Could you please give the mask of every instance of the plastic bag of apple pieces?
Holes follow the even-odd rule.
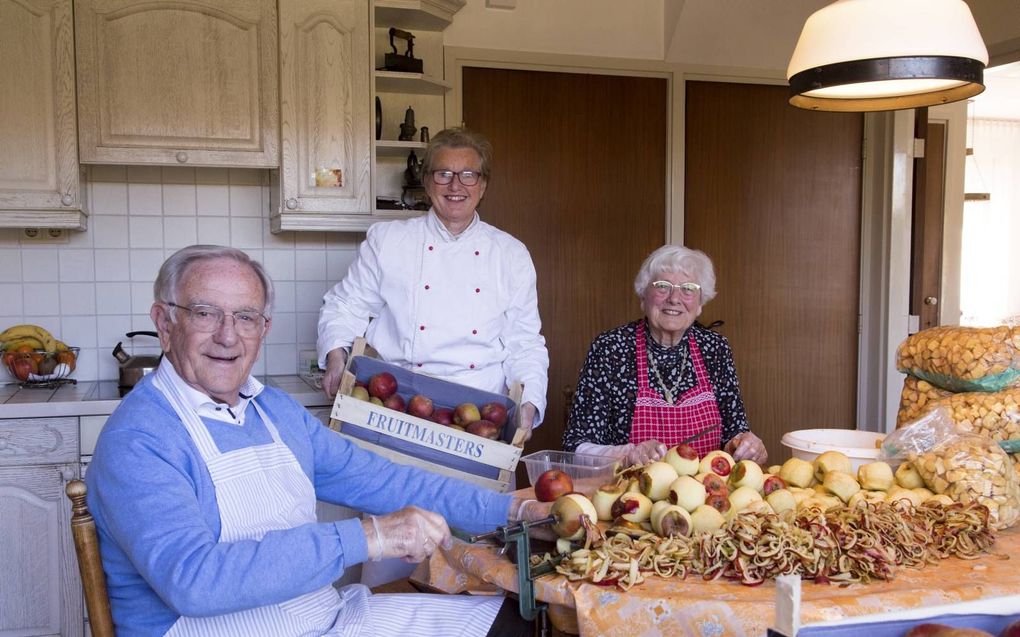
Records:
[[[896,430],[884,439],[880,455],[884,459],[905,459],[913,465],[929,489],[938,494],[946,494],[955,501],[967,504],[974,502],[984,505],[989,509],[991,528],[998,530],[1013,526],[1020,518],[1020,484],[1009,457],[996,442],[984,436],[964,431],[956,425],[947,407],[939,406],[907,427]]]

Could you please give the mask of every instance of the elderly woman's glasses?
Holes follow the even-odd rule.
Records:
[[[259,333],[269,319],[260,313],[252,310],[244,310],[229,312],[212,305],[198,304],[187,306],[178,305],[167,301],[168,306],[188,312],[189,324],[197,330],[203,332],[213,332],[219,329],[228,314],[232,316],[235,331],[240,335],[251,336]]]
[[[455,176],[459,179],[460,183],[465,186],[474,186],[479,182],[481,175],[478,171],[466,170],[457,172],[448,170],[436,170],[432,172],[432,178],[434,182],[439,185],[446,185],[450,184]]]
[[[668,281],[662,280],[651,282],[651,287],[655,294],[660,297],[666,297],[670,295],[673,289],[677,289],[679,291],[681,298],[688,299],[692,299],[700,295],[701,287],[699,284],[692,282],[687,282],[679,284],[674,284]]]

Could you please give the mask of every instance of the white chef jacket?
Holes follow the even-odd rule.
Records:
[[[431,209],[426,216],[372,225],[344,279],[326,293],[319,318],[317,346],[320,366],[324,368],[327,353],[338,347],[348,347],[362,333],[384,360],[411,370],[495,393],[505,393],[509,379],[524,383],[523,402],[531,402],[537,409],[536,425],[541,421],[546,405],[548,358],[537,306],[536,274],[529,252],[522,242],[476,217],[460,235],[452,236]]]

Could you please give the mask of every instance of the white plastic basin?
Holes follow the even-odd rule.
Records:
[[[878,460],[880,451],[878,444],[886,434],[865,431],[841,429],[806,429],[785,433],[780,442],[792,451],[794,457],[812,461],[823,452],[832,450],[842,452],[851,460],[853,470],[855,474],[859,466]]]

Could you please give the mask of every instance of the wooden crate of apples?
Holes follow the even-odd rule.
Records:
[[[461,478],[501,492],[507,491],[522,450],[525,432],[519,425],[519,408],[522,386],[515,382],[508,395],[494,394],[414,372],[384,362],[365,353],[371,351],[361,342],[354,347],[331,413],[331,427],[357,444],[397,462],[423,467],[432,471]]]

